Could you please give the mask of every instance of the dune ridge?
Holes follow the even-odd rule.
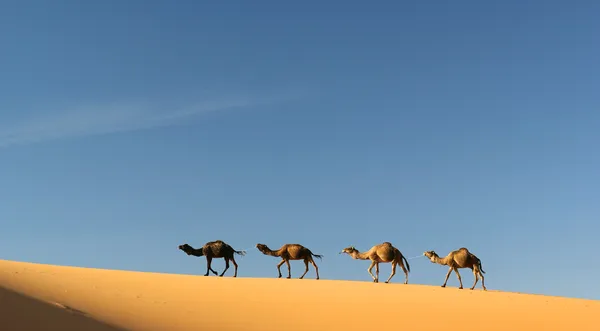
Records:
[[[451,288],[442,288],[438,286],[393,284],[334,280],[214,277],[86,268],[0,260],[0,325],[2,330],[146,330],[150,331],[209,330],[396,330],[460,330],[471,328],[482,330],[598,330],[598,323],[595,318],[600,312],[600,301],[539,295]],[[37,316],[50,323],[49,328],[42,328],[31,321]]]

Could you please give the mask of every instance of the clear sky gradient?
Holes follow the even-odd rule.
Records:
[[[0,258],[44,263],[176,273],[204,274],[205,260],[187,256],[176,248],[184,242],[197,247],[210,240],[222,239],[237,249],[249,249],[248,256],[239,259],[239,277],[276,277],[277,258],[261,255],[253,246],[260,241],[274,249],[285,243],[301,243],[325,258],[318,262],[322,279],[369,280],[368,264],[337,253],[350,244],[363,251],[382,241],[392,241],[408,258],[432,249],[443,255],[464,245],[482,259],[488,289],[600,299],[600,267],[596,261],[600,224],[600,65],[600,1],[380,1],[308,1],[289,3],[273,1],[106,1],[3,1],[0,7]],[[411,259],[410,283],[441,285],[447,269],[421,258]],[[302,274],[303,262],[292,262],[293,278]],[[466,287],[473,283],[471,270],[461,270]],[[381,266],[381,278],[389,276],[390,264]],[[225,262],[216,260],[215,269],[221,271]],[[448,286],[459,285],[452,274]],[[402,272],[392,282],[403,282]]]

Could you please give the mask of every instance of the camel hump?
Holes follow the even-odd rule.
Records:
[[[392,243],[390,242],[386,242],[388,241],[384,242],[381,244],[386,245],[392,246]]]
[[[227,247],[228,245],[224,242],[221,240],[214,240],[216,241],[211,241],[206,243],[204,246],[204,248],[216,249],[222,247]]]

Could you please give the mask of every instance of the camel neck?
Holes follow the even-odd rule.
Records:
[[[267,253],[269,255],[276,257],[280,256],[279,251],[274,251],[269,249]]]
[[[357,251],[353,253],[352,257],[355,259],[364,260],[368,259],[368,257],[364,252],[362,253]]]
[[[443,265],[447,265],[447,262],[445,258],[436,257],[435,259],[436,263]]]
[[[263,254],[276,257],[280,256],[279,251],[280,250],[276,251],[269,249],[271,248],[266,247],[263,253]]]
[[[204,255],[202,249],[194,249],[192,250],[191,251],[191,255],[195,256],[200,257]]]

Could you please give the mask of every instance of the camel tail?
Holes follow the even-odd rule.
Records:
[[[242,251],[234,251],[235,253],[241,255],[241,256],[245,256],[246,255],[246,251],[244,250],[240,250]]]
[[[323,255],[315,254],[310,251],[310,254],[315,257],[321,259],[322,259]]]
[[[484,274],[485,274],[485,272],[482,267],[481,260],[478,261],[479,270]]]
[[[402,258],[406,264],[406,266],[409,273],[410,271],[410,266],[407,259],[403,256],[405,255],[402,255]]]

